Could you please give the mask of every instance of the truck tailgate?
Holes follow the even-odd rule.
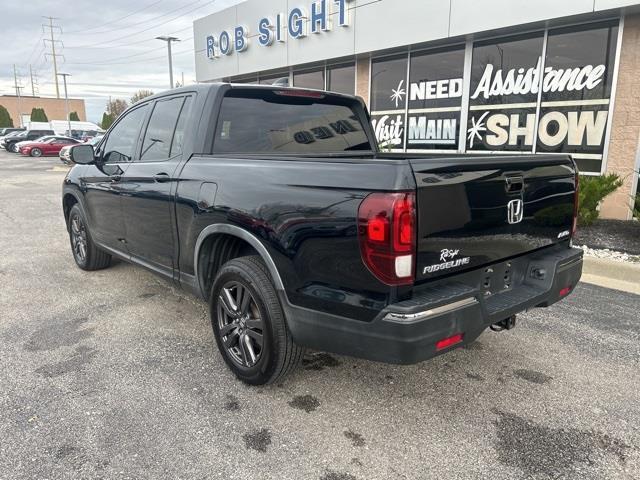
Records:
[[[567,156],[535,156],[531,155],[503,156],[474,156],[409,159],[416,181],[418,235],[417,244],[416,281],[430,279],[478,267],[518,256],[570,238],[573,221],[575,193],[575,163]]]

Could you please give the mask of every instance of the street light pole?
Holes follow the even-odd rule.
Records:
[[[155,39],[161,40],[167,42],[168,52],[169,73],[170,83],[170,88],[172,89],[174,88],[173,77],[172,56],[172,52],[171,47],[172,42],[181,41],[177,37],[167,36],[159,36]]]
[[[66,73],[60,73],[56,74],[63,77],[64,86],[65,102],[65,107],[68,125],[68,135],[72,137],[70,118],[67,87],[67,77],[72,75]]]

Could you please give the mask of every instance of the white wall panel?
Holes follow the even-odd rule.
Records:
[[[484,0],[480,1],[466,0],[451,0],[450,36],[462,35],[549,19],[578,14],[593,12],[593,0]]]
[[[636,6],[640,3],[636,0],[594,0],[594,11],[599,11],[617,8],[632,6]]]
[[[356,54],[444,38],[448,37],[449,9],[450,0],[384,0],[377,2],[370,0],[356,0],[356,13],[355,50]]]

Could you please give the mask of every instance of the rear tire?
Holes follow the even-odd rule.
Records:
[[[247,256],[234,259],[224,264],[218,273],[212,287],[210,299],[210,312],[213,331],[220,352],[228,366],[239,379],[250,385],[260,385],[273,383],[282,378],[297,367],[303,357],[304,349],[295,344],[287,327],[284,314],[266,266],[259,256]]]
[[[73,256],[78,267],[87,271],[92,271],[107,268],[110,264],[111,260],[111,256],[98,248],[95,244],[92,239],[82,210],[77,203],[70,210],[68,221],[68,228]]]

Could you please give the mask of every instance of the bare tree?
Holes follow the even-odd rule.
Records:
[[[153,95],[154,93],[153,91],[146,89],[142,89],[133,94],[135,95],[130,98],[131,104],[134,104],[146,97]]]
[[[127,100],[121,99],[116,99],[110,100],[107,103],[106,111],[114,119],[124,112],[128,106]]]

